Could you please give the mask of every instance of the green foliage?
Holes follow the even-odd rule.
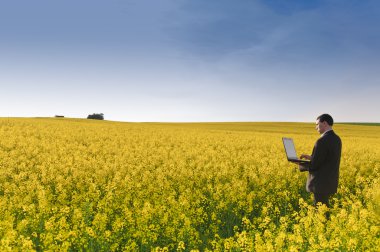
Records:
[[[98,113],[94,113],[90,115],[88,115],[87,119],[93,119],[100,120],[104,120],[104,115],[103,113],[97,114]]]

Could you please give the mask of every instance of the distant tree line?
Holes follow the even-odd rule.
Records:
[[[87,119],[91,119],[104,120],[104,114],[102,113],[94,113],[90,115],[88,115]]]

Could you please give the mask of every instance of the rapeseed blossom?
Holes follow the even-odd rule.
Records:
[[[312,206],[312,197],[304,190],[306,175],[286,160],[281,140],[284,135],[294,138],[299,153],[310,153],[318,136],[314,130],[314,125],[305,123],[246,123],[192,124],[124,123],[101,121],[66,119],[18,119],[0,118],[0,251],[35,251],[225,251],[376,251],[380,246],[380,179],[380,126],[338,125],[333,127],[342,138],[343,146],[339,187],[331,202],[331,208]],[[327,210],[330,214],[329,220],[325,218]]]

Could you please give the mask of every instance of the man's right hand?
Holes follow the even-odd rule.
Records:
[[[311,156],[310,155],[303,154],[300,156],[300,160],[301,159],[311,160]]]

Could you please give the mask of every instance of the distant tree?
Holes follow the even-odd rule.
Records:
[[[104,120],[104,114],[102,113],[99,114],[95,113],[91,114],[93,115],[88,115],[87,119],[91,119]]]

